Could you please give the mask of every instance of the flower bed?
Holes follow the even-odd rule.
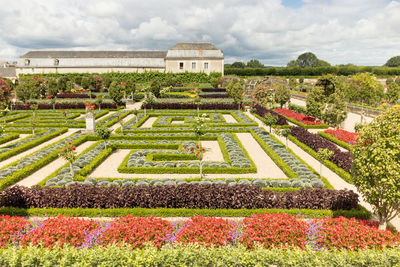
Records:
[[[200,96],[199,94],[200,98],[229,98],[231,97],[227,94],[200,94]]]
[[[56,98],[71,98],[69,99],[76,98],[90,98],[89,95],[85,94],[71,93],[58,93],[56,96]]]
[[[326,148],[334,152],[333,156],[329,160],[336,164],[339,167],[343,169],[348,172],[350,171],[352,163],[351,154],[350,152],[343,152],[334,144],[317,134],[310,133],[305,129],[301,127],[291,127],[291,134],[298,139],[298,140],[317,152],[319,148],[324,149]]]
[[[142,110],[144,108],[149,109],[153,108],[154,109],[197,109],[197,105],[192,103],[155,103],[153,104],[147,104],[142,106]],[[199,109],[204,110],[237,110],[239,106],[238,104],[215,103],[204,103],[199,105]]]
[[[54,106],[55,109],[85,109],[85,103],[81,102],[83,103],[56,103]],[[30,105],[28,104],[14,104],[16,105],[12,105],[13,110],[30,110]],[[115,109],[119,106],[113,103],[102,103],[100,108],[107,109]],[[38,104],[38,109],[47,109],[52,110],[53,108],[53,104]]]
[[[0,216],[0,247],[21,246],[21,247],[36,246],[51,248],[56,247],[71,246],[79,249],[113,245],[113,244],[128,246],[132,249],[143,248],[147,242],[159,249],[172,244],[180,244],[185,246],[193,244],[218,247],[240,244],[247,248],[253,249],[258,243],[265,248],[279,247],[284,248],[297,248],[304,249],[307,245],[319,250],[344,249],[351,250],[360,250],[369,248],[380,249],[400,246],[400,235],[387,230],[383,231],[356,219],[337,218],[311,219],[283,214],[270,214],[266,213],[254,215],[241,221],[232,221],[220,218],[196,216],[185,221],[177,221],[172,223],[166,220],[150,217],[134,217],[130,215],[104,223],[91,219],[84,219],[60,216],[43,220],[37,218],[30,221],[21,217]]]
[[[267,109],[264,107],[260,105],[256,105],[254,106],[255,110],[255,113],[261,117],[265,117],[266,114],[270,114],[278,118],[276,125],[288,125],[287,120],[285,117],[278,113],[274,111]]]
[[[201,91],[204,92],[226,92],[226,88],[201,88]]]
[[[332,129],[328,129],[324,131],[324,132],[338,139],[351,145],[355,145],[356,141],[356,137],[360,135],[357,133],[349,132],[345,130],[341,129],[337,129],[333,130]]]
[[[276,112],[285,116],[293,119],[301,123],[308,125],[320,125],[324,124],[320,121],[310,116],[305,115],[293,112],[292,110],[281,108],[283,109],[274,109]]]
[[[252,209],[262,208],[295,209],[314,209],[347,210],[358,208],[358,195],[352,191],[346,190],[314,189],[307,189],[282,193],[277,193],[267,190],[262,190],[259,186],[247,185],[233,185],[217,184],[205,185],[191,184],[152,186],[154,185],[130,186],[112,186],[108,187],[76,184],[68,187],[44,187],[36,186],[31,188],[16,186],[8,188],[0,192],[0,207],[39,208],[130,208],[136,207],[147,208],[186,208],[191,209],[195,208],[208,209],[239,209],[243,208]]]

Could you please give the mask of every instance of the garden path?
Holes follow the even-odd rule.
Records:
[[[327,179],[335,189],[339,190],[344,189],[348,189],[353,191],[359,195],[360,203],[362,205],[370,211],[372,212],[372,206],[364,200],[361,194],[355,186],[343,180],[342,178],[325,166],[323,164],[322,169],[322,175],[327,178]],[[288,145],[291,150],[297,155],[301,158],[309,165],[316,170],[319,170],[320,166],[320,162],[313,157],[305,151],[289,140],[288,141]],[[268,132],[268,128],[258,119],[249,112],[246,112],[247,117],[248,116],[258,123],[260,127],[265,128]],[[390,223],[400,231],[400,217],[395,217]],[[285,138],[275,135],[279,139],[284,143],[286,142]]]
[[[60,157],[33,173],[17,183],[17,185],[29,187],[33,186],[37,184],[43,180],[45,178],[50,175],[56,170],[68,162],[64,159]],[[76,151],[77,155],[78,155],[93,144],[97,142],[95,141],[87,141],[77,147],[76,146]]]
[[[228,114],[224,114],[222,115],[226,122],[227,123],[238,123],[237,121],[232,115]]]
[[[81,130],[77,129],[70,129],[65,133],[63,134],[45,142],[26,151],[18,154],[9,158],[8,159],[1,162],[0,163],[0,168],[1,168],[17,160],[19,160],[23,157],[39,150],[43,148],[48,145],[55,143],[62,139],[67,137]]]
[[[133,114],[131,114],[129,115],[123,119],[124,123],[128,122],[129,121],[135,117],[135,115]],[[111,129],[114,134],[115,132],[115,130],[119,128],[120,128],[121,125],[118,123],[115,124],[110,127],[110,131]]]

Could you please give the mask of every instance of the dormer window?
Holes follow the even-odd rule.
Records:
[[[54,59],[54,65],[58,66],[59,64],[59,59]]]
[[[30,65],[30,60],[29,59],[25,59],[24,63],[25,65],[26,66]]]

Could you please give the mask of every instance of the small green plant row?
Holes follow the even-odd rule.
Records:
[[[323,160],[323,164],[347,182],[352,184],[351,174],[338,166],[332,162],[328,160]],[[318,153],[308,146],[300,141],[295,137],[291,135],[290,134],[289,138],[291,141],[305,151],[316,159],[319,160]]]
[[[108,116],[98,121],[96,121],[96,125],[102,125],[106,127],[109,127],[115,124],[119,121],[119,118],[125,117],[132,113],[131,112],[130,110],[120,110],[115,113]]]
[[[289,125],[273,125],[272,128],[277,129],[286,129],[291,127],[291,125],[287,124]],[[259,115],[255,113],[252,112],[251,114],[253,115],[262,122],[265,119],[263,118]]]
[[[352,145],[349,144],[338,139],[337,138],[322,131],[319,131],[318,134],[328,140],[332,142],[341,147],[350,151],[352,150]]]
[[[371,219],[371,213],[363,207],[359,205],[359,209],[345,210],[338,210],[334,211],[330,210],[298,209],[198,209],[176,208],[155,208],[151,209],[147,208],[116,208],[110,209],[78,208],[31,208],[27,209],[11,207],[0,207],[0,215],[21,216],[51,216],[66,215],[78,217],[122,217],[128,215],[139,217],[147,217],[151,216],[156,217],[180,217],[203,216],[226,217],[249,217],[255,214],[272,213],[286,213],[294,216],[301,215],[310,218],[338,217],[340,216],[349,218],[366,219]]]
[[[19,138],[19,134],[17,133],[7,133],[3,135],[0,139],[0,144],[3,144]]]
[[[13,156],[28,150],[49,140],[53,138],[66,132],[67,131],[66,127],[61,129],[52,129],[42,130],[38,131],[35,135],[31,135],[24,138],[4,147],[0,148],[0,161],[5,160]]]
[[[54,144],[51,144],[37,151],[30,154],[15,162],[9,164],[2,168],[0,172],[2,175],[2,179],[0,179],[0,190],[5,188],[18,182],[24,178],[48,164],[54,160],[59,157],[59,152],[60,148],[69,142],[73,143],[74,145],[78,145],[82,143],[87,137],[83,136],[79,134],[74,134],[61,140]],[[63,133],[67,131],[67,129],[61,129],[55,132],[59,134]]]
[[[25,118],[30,117],[30,114],[21,114],[15,113],[17,114],[11,114],[0,118],[0,122],[6,122],[6,123],[15,121],[20,120]]]

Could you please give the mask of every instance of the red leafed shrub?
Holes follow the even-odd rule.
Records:
[[[349,132],[345,130],[339,129],[331,130],[333,129],[328,129],[324,131],[324,132],[338,139],[351,145],[355,145],[356,141],[356,137],[360,135],[357,133]]]
[[[284,109],[284,108],[282,109],[275,109],[273,110],[287,117],[289,117],[295,119],[295,120],[307,125],[321,125],[322,123],[322,122],[310,116],[305,115],[297,113],[294,112],[288,109]]]
[[[297,247],[304,248],[307,238],[307,233],[308,225],[302,218],[298,218],[284,213],[278,214],[270,214],[266,213],[264,214],[258,214],[243,220],[243,234],[239,241],[247,248],[253,248],[258,243],[267,248],[272,247],[285,247],[285,248],[294,246]]]
[[[18,234],[22,234],[25,228],[29,223],[27,220],[21,217],[11,217],[7,215],[5,215],[0,216],[0,248],[4,247],[12,243],[12,241],[17,240],[18,238]]]
[[[334,248],[343,249],[355,250],[371,248],[381,249],[387,247],[400,246],[400,235],[397,233],[395,234],[388,230],[378,230],[376,227],[376,223],[369,223],[352,218],[351,220],[343,217],[338,218],[325,218],[319,233],[320,237],[318,241],[320,247],[328,249]]]
[[[159,249],[165,242],[167,236],[172,230],[172,226],[170,222],[158,218],[150,217],[135,217],[128,215],[125,217],[115,219],[111,224],[109,228],[105,230],[100,239],[100,243],[107,245],[115,243],[119,245],[128,244],[132,246],[132,248],[142,248],[145,243],[151,243]]]
[[[227,220],[221,218],[196,216],[185,222],[183,227],[176,236],[176,241],[183,244],[196,243],[207,246],[216,246],[216,247],[224,245],[231,241],[230,233],[235,230],[236,224]]]
[[[88,220],[71,217],[64,217],[61,215],[57,217],[44,220],[44,221],[21,238],[20,243],[23,247],[31,244],[35,246],[41,246],[51,248],[57,244],[60,248],[65,245],[69,245],[77,247],[83,244],[87,235],[91,232],[99,228],[99,223],[94,220]]]

